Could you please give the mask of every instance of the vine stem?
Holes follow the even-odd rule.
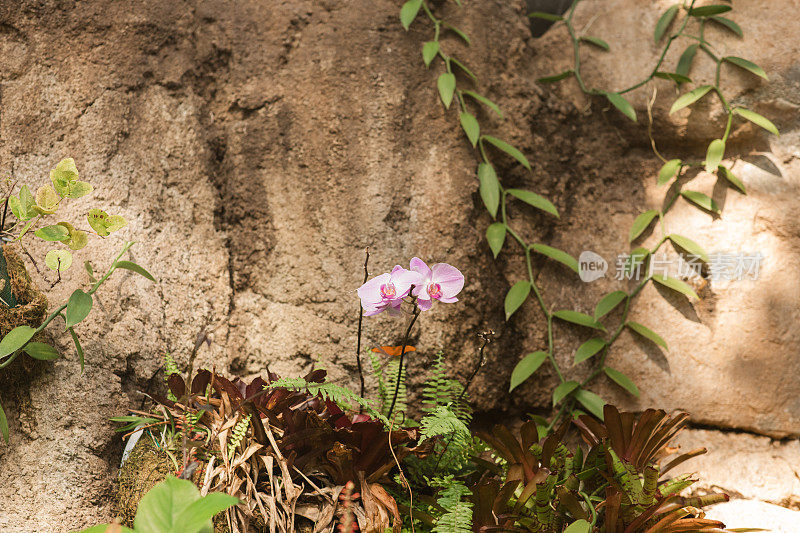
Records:
[[[402,379],[404,357],[410,333],[420,313],[420,307],[415,306],[412,317],[406,330],[399,358],[399,362],[395,388],[391,405],[387,414],[387,419],[391,420],[392,414],[393,413]]]
[[[357,362],[357,368],[359,373],[360,383],[360,396],[364,398],[365,388],[365,380],[362,367],[362,363],[360,355],[361,351],[362,330],[363,320],[363,305],[359,304],[359,313],[357,335],[357,352],[356,356]],[[368,271],[368,263],[370,255],[368,247],[365,251],[364,272],[364,279],[363,283],[367,282],[369,276]],[[363,407],[360,407],[359,413],[363,413]]]

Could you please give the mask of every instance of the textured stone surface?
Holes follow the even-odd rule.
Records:
[[[791,510],[761,501],[734,499],[729,502],[717,505],[711,508],[707,514],[706,518],[722,521],[728,528],[759,528],[776,533],[795,533],[800,523],[800,512]]]
[[[435,97],[435,72],[423,69],[419,43],[429,38],[429,27],[417,22],[407,34],[398,26],[396,2],[211,2],[150,0],[133,4],[101,0],[75,2],[0,2],[0,169],[36,185],[46,182],[48,169],[69,155],[98,192],[68,208],[74,217],[97,203],[130,219],[121,237],[138,241],[132,256],[160,279],[156,286],[132,275],[116,277],[103,289],[93,319],[80,327],[89,366],[81,376],[67,337],[51,332],[67,357],[0,392],[12,426],[12,444],[0,446],[0,530],[68,530],[110,517],[110,495],[122,444],[107,419],[143,402],[140,393],[162,386],[158,369],[166,350],[184,365],[197,333],[205,327],[214,341],[199,352],[198,363],[237,373],[301,372],[320,359],[336,378],[354,379],[355,288],[360,282],[364,246],[371,246],[373,273],[416,255],[460,266],[469,280],[460,305],[442,306],[423,320],[410,372],[425,368],[427,358],[441,348],[454,357],[453,372],[463,378],[472,370],[478,332],[492,328],[499,334],[472,392],[478,409],[511,416],[548,406],[554,376],[547,368],[512,396],[506,393],[509,374],[521,355],[545,345],[545,323],[531,301],[506,324],[501,311],[506,290],[526,272],[520,252],[512,249],[495,263],[482,236],[489,221],[477,196],[474,153],[459,131],[455,111],[445,112]],[[719,221],[680,205],[667,222],[711,249],[759,250],[768,257],[760,281],[709,287],[702,301],[689,303],[646,289],[632,317],[657,329],[671,346],[664,354],[625,335],[611,355],[612,364],[637,379],[644,395],[633,403],[614,387],[598,383],[600,392],[631,407],[661,406],[686,408],[704,423],[776,435],[797,433],[800,426],[797,309],[798,228],[795,220],[798,168],[796,29],[790,0],[780,0],[764,16],[739,19],[748,39],[723,41],[763,65],[773,78],[769,85],[735,73],[737,99],[752,101],[785,132],[771,140],[747,126],[732,153],[749,158],[736,164],[751,194],[717,191],[726,211]],[[480,115],[485,129],[518,145],[533,161],[532,175],[496,155],[505,185],[531,188],[549,197],[563,214],[559,220],[514,207],[523,234],[575,254],[590,248],[608,257],[627,249],[626,234],[635,215],[660,201],[653,178],[657,168],[642,127],[632,126],[599,101],[586,102],[567,82],[555,89],[538,87],[533,80],[568,61],[570,51],[557,31],[532,40],[522,4],[495,1],[447,7],[446,17],[473,37],[469,50],[449,35],[447,44],[462,55],[481,80],[479,88],[503,107],[509,119],[500,125],[489,115]],[[606,5],[588,0],[578,13],[581,26],[596,14],[591,30],[627,53],[606,58],[592,52],[586,77],[611,86],[638,77],[658,52],[647,41],[659,10],[628,1]],[[618,286],[607,280],[584,286],[568,271],[536,259],[546,299],[555,306],[590,311],[601,294]],[[708,127],[719,119],[713,107],[691,116],[666,123],[672,153],[702,155]],[[366,322],[367,345],[396,343],[401,325],[383,316]],[[557,326],[557,357],[566,369],[585,331]],[[54,303],[87,279],[77,267],[50,294]],[[121,239],[108,239],[92,247],[97,269],[108,263]],[[743,15],[756,13],[757,2],[736,2]],[[659,85],[658,113],[668,102],[666,85]],[[709,177],[700,175],[697,187],[714,188]]]

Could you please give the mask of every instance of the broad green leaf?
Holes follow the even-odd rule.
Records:
[[[550,258],[563,264],[573,270],[575,273],[579,273],[579,269],[577,260],[569,254],[556,248],[541,244],[531,244],[531,249]]]
[[[744,185],[737,176],[734,175],[731,170],[721,165],[718,168],[718,176],[720,172],[725,179],[733,185],[737,189],[743,194],[746,194],[746,190]]]
[[[603,297],[598,303],[595,309],[594,316],[596,320],[598,320],[607,314],[628,297],[627,293],[618,290],[610,293]]]
[[[561,310],[553,313],[553,317],[555,317],[568,322],[583,326],[605,331],[605,328],[591,316],[583,313],[571,310]]]
[[[705,168],[707,172],[714,172],[717,168],[722,160],[725,150],[725,142],[721,139],[714,139],[708,146],[705,164]]]
[[[659,78],[673,81],[679,85],[683,83],[688,83],[692,81],[688,76],[676,73],[659,71],[654,74],[654,76]]]
[[[101,524],[94,526],[82,530],[77,533],[106,533],[110,532],[117,533],[139,533],[127,527],[115,524]],[[112,529],[117,526],[120,529]]]
[[[486,237],[494,257],[495,259],[501,250],[505,240],[506,234],[506,225],[500,222],[496,222],[490,225],[489,225],[486,231]]]
[[[606,402],[599,396],[591,391],[580,389],[574,393],[574,397],[593,415],[603,421],[603,408]]]
[[[681,55],[679,59],[678,63],[676,67],[676,73],[683,76],[688,76],[692,63],[697,51],[699,44],[690,44],[684,51]]]
[[[36,193],[35,199],[35,203],[32,207],[33,210],[42,215],[53,214],[57,209],[59,201],[59,197],[50,185],[46,185],[39,188]]]
[[[512,391],[518,386],[525,381],[538,370],[538,369],[547,358],[547,354],[541,351],[537,351],[526,355],[515,367],[511,376],[509,393]]]
[[[213,492],[200,499],[193,502],[178,515],[173,526],[168,533],[181,533],[201,531],[203,527],[207,525],[207,522],[220,512],[239,503],[238,499],[232,496],[219,492]]]
[[[623,97],[620,94],[611,92],[606,92],[605,95],[611,104],[613,105],[632,121],[637,122],[637,119],[635,111],[632,105]]]
[[[477,76],[461,62],[457,58],[450,56],[450,62],[458,67],[472,79],[477,82]]]
[[[487,98],[479,94],[468,90],[464,90],[466,91],[462,91],[462,94],[469,96],[474,99],[490,108],[501,118],[503,118],[503,114],[501,110],[494,102]]]
[[[626,274],[633,271],[637,266],[645,261],[650,254],[649,249],[643,247],[639,247],[633,250],[632,250],[625,262],[625,270],[624,270]]]
[[[57,241],[61,241],[69,238],[69,232],[67,228],[62,225],[57,224],[55,225],[45,226],[35,231],[34,234],[38,237],[46,241],[54,242]]]
[[[657,183],[659,185],[663,185],[667,183],[672,180],[680,170],[683,162],[679,159],[673,159],[668,161],[663,165],[659,171]]]
[[[92,296],[86,293],[80,289],[76,289],[69,298],[65,314],[66,316],[66,328],[70,328],[84,320],[91,311],[93,304]]]
[[[7,204],[11,210],[12,214],[20,221],[28,220],[26,217],[27,213],[23,213],[20,200],[17,196],[12,195],[7,198]]]
[[[735,22],[725,17],[717,16],[711,16],[710,19],[718,23],[734,33],[740,37],[743,37],[743,32],[740,26]]]
[[[480,132],[479,124],[476,118],[471,114],[467,112],[460,112],[460,122],[471,144],[475,147],[478,141]]]
[[[660,346],[668,350],[667,343],[656,333],[642,324],[631,321],[626,322],[626,326],[635,332],[651,341]]]
[[[777,128],[770,120],[763,116],[748,109],[742,108],[735,108],[734,112],[753,123],[761,127],[779,137],[780,134]]]
[[[537,18],[554,22],[560,21],[564,20],[562,16],[555,14],[544,12],[540,12],[532,12],[527,15],[530,18]]]
[[[590,533],[592,528],[590,523],[585,520],[581,519],[574,522],[567,527],[564,531],[564,533]]]
[[[557,405],[563,399],[579,387],[579,383],[572,381],[567,381],[560,384],[554,389],[553,396],[553,405]]]
[[[45,263],[50,269],[58,271],[65,271],[72,265],[72,254],[66,250],[50,250],[45,257]]]
[[[664,286],[681,293],[688,297],[692,297],[699,300],[699,297],[691,287],[683,281],[675,278],[668,277],[663,275],[658,274],[651,276],[653,280]]]
[[[422,0],[409,0],[403,4],[400,13],[400,21],[405,30],[408,30],[418,13],[422,4]]]
[[[553,215],[559,217],[556,207],[547,199],[537,194],[530,191],[519,189],[508,189],[507,193],[530,205]]]
[[[704,262],[709,263],[709,257],[703,248],[698,244],[689,238],[675,234],[671,234],[667,237],[672,243],[685,250],[690,254],[699,258]]]
[[[506,320],[522,305],[529,295],[531,290],[531,286],[530,282],[526,280],[522,280],[515,283],[510,289],[506,295],[504,305]]]
[[[649,210],[637,216],[633,223],[629,235],[629,242],[633,241],[641,235],[654,219],[658,216],[659,212],[658,210]]]
[[[654,40],[657,44],[664,35],[675,17],[680,7],[679,3],[669,7],[660,17],[656,24],[654,32]]]
[[[571,69],[555,75],[542,77],[536,80],[540,83],[553,83],[568,78],[575,72]]]
[[[75,199],[87,195],[93,191],[92,185],[86,182],[77,181],[75,182],[71,182],[67,193],[65,196]]]
[[[575,353],[574,360],[574,364],[577,364],[586,360],[593,356],[606,346],[606,342],[600,338],[592,338],[580,345]]]
[[[173,531],[173,527],[181,525],[177,519],[182,512],[201,497],[199,491],[195,485],[189,481],[178,479],[169,475],[164,481],[158,484],[143,496],[139,504],[134,523],[135,530],[150,533],[169,533]]]
[[[76,181],[79,177],[78,171],[73,158],[66,158],[59,162],[55,168],[50,171],[50,177],[54,188],[57,193],[62,196],[67,196],[69,192],[71,183]]]
[[[625,374],[619,371],[609,367],[604,367],[604,371],[607,376],[631,394],[639,398],[640,393],[638,388],[632,380]]]
[[[718,214],[720,213],[719,207],[714,200],[703,193],[695,191],[682,191],[681,194],[684,198],[705,210]]]
[[[145,269],[139,265],[133,262],[124,260],[120,260],[115,263],[115,268],[119,268],[129,270],[139,274],[151,281],[155,282],[156,280],[153,275]]]
[[[0,405],[0,436],[1,434],[3,439],[7,444],[9,441],[9,428],[7,418],[1,403]]]
[[[721,14],[729,11],[733,8],[731,6],[723,5],[708,5],[706,6],[695,7],[689,10],[689,15],[696,17],[703,17]]]
[[[490,143],[514,158],[527,169],[531,170],[530,164],[525,156],[516,148],[504,141],[488,135],[483,135],[482,139]]]
[[[70,236],[66,239],[61,241],[63,243],[69,246],[73,250],[80,250],[88,244],[88,236],[86,232],[81,230],[74,230],[70,232]]]
[[[99,236],[104,237],[118,230],[127,225],[127,221],[120,215],[109,215],[105,211],[98,209],[91,209],[87,216],[88,223]]]
[[[478,168],[479,192],[484,204],[492,217],[496,217],[500,199],[500,184],[492,165],[481,161]]]
[[[76,333],[73,328],[67,328],[73,340],[79,359],[81,369],[82,373],[84,369],[84,352],[82,346]]]
[[[439,41],[430,41],[423,44],[422,55],[426,67],[428,67],[439,51]]]
[[[722,61],[726,61],[733,64],[754,74],[761,77],[766,80],[768,80],[768,77],[763,69],[754,63],[748,60],[739,57],[731,56],[722,57]]]
[[[590,36],[580,36],[580,40],[591,44],[604,50],[609,52],[610,48],[607,42],[599,38]]]
[[[30,342],[24,347],[24,351],[30,356],[35,359],[42,360],[50,360],[57,359],[60,355],[58,351],[53,347],[47,344],[39,342]]]
[[[460,38],[464,40],[467,45],[470,45],[471,43],[469,38],[463,31],[456,27],[445,22],[444,24],[443,22],[444,27],[445,27],[450,30],[457,34]]]
[[[14,328],[0,340],[0,358],[8,356],[25,346],[36,333],[35,329],[26,325],[22,325]]]
[[[703,85],[692,90],[680,96],[673,104],[670,110],[669,115],[692,104],[704,96],[712,89],[712,85]]]
[[[437,86],[442,101],[446,108],[449,108],[452,102],[456,84],[456,79],[454,74],[445,72],[440,75],[437,80]]]

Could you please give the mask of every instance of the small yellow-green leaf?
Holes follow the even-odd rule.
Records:
[[[673,104],[670,110],[669,115],[692,104],[704,96],[712,89],[712,85],[705,85],[696,88],[680,96]]]
[[[570,69],[555,75],[547,76],[536,79],[540,83],[553,83],[567,78],[574,74],[574,70]]]
[[[456,79],[453,73],[444,72],[437,78],[437,85],[440,96],[443,103],[448,110],[452,102],[456,84]]]
[[[481,162],[478,167],[479,191],[484,204],[492,217],[495,218],[498,210],[500,198],[500,185],[493,166],[485,162]]]
[[[60,354],[55,348],[47,344],[39,342],[30,342],[25,346],[24,350],[28,355],[35,359],[42,360],[53,360],[58,358]]]
[[[564,533],[590,533],[592,528],[590,523],[583,519],[579,519],[568,526],[564,531]]]
[[[456,27],[452,25],[445,22],[443,25],[446,28],[452,31],[462,39],[464,40],[467,45],[471,44],[469,37],[463,31]]]
[[[735,22],[725,17],[717,16],[711,16],[709,19],[723,26],[740,37],[743,37],[743,32],[740,26]]]
[[[627,321],[626,326],[635,332],[662,347],[668,349],[667,343],[660,336],[650,329],[645,326],[637,322]]]
[[[590,391],[582,389],[578,389],[574,394],[575,399],[585,407],[588,411],[601,420],[603,420],[603,409],[605,402],[600,396]]]
[[[640,394],[638,388],[632,380],[628,376],[621,372],[609,367],[604,367],[604,371],[607,376],[631,394],[639,398]]]
[[[685,83],[690,83],[692,80],[687,76],[681,74],[669,72],[659,71],[654,74],[654,76],[663,79],[674,81],[678,85]]]
[[[525,381],[538,370],[538,369],[547,358],[547,354],[541,351],[537,351],[526,355],[515,367],[511,375],[509,392],[513,391],[518,386]]]
[[[72,265],[72,254],[66,250],[50,250],[45,257],[45,263],[50,269],[58,271],[65,271]]]
[[[657,44],[664,35],[675,17],[680,6],[678,3],[669,7],[660,17],[656,24],[654,32],[654,40]]]
[[[438,41],[430,41],[423,44],[422,55],[426,67],[428,67],[439,51],[440,46]]]
[[[483,135],[482,139],[490,143],[514,158],[527,169],[531,170],[530,164],[525,156],[515,147],[504,141],[488,135]]]
[[[731,56],[722,57],[722,61],[726,61],[733,64],[754,74],[761,77],[766,80],[768,80],[768,77],[763,69],[754,63],[748,60],[739,57]]]
[[[400,17],[401,23],[405,30],[409,29],[410,25],[416,17],[422,4],[422,0],[409,0],[403,4],[400,13]]]
[[[707,6],[694,7],[689,10],[689,15],[696,17],[703,17],[721,14],[729,11],[733,8],[731,6],[723,5],[705,5]]]
[[[22,325],[14,328],[0,340],[0,358],[8,356],[20,349],[31,339],[36,332],[34,328],[26,325]]]
[[[707,172],[714,172],[717,168],[722,160],[725,150],[725,142],[721,139],[714,139],[708,146],[705,164],[705,168]]]
[[[494,257],[495,259],[501,250],[505,240],[506,234],[506,225],[500,222],[496,222],[488,226],[486,233],[486,237]]]
[[[743,194],[746,194],[746,190],[744,185],[738,177],[733,174],[731,170],[721,165],[718,168],[718,176],[720,172],[725,179],[733,185],[737,189]]]
[[[606,346],[606,342],[600,338],[592,338],[580,345],[576,351],[574,358],[574,364],[577,364],[586,360],[593,356]]]
[[[9,441],[9,428],[6,415],[1,404],[0,405],[0,435],[3,439],[7,444]]]
[[[530,191],[519,189],[508,189],[507,192],[511,195],[536,208],[545,211],[557,217],[560,217],[556,208],[549,200],[537,194]]]
[[[58,207],[59,197],[52,187],[48,185],[46,185],[39,188],[36,193],[34,210],[43,215],[54,213]]]
[[[61,241],[69,237],[69,230],[62,225],[57,224],[55,225],[45,226],[35,231],[34,234],[38,237],[46,241],[54,242],[57,241]]]
[[[553,395],[553,405],[557,405],[564,398],[579,387],[579,383],[572,381],[565,381],[557,386],[554,390]]]
[[[580,40],[591,44],[604,50],[609,52],[610,47],[607,42],[602,39],[596,37],[588,36],[580,36]]]
[[[504,305],[506,320],[524,303],[531,291],[531,287],[530,282],[525,279],[514,284],[510,289],[506,295]]]
[[[480,133],[480,128],[477,119],[471,114],[467,112],[460,112],[460,122],[471,144],[475,147],[478,141]]]
[[[695,191],[686,190],[681,192],[681,195],[690,202],[708,211],[718,214],[720,213],[719,207],[713,199],[703,193]]]
[[[659,212],[658,210],[649,210],[637,216],[633,223],[629,235],[629,242],[631,242],[641,235],[654,219],[658,216]]]
[[[627,293],[618,290],[610,293],[603,297],[598,303],[595,309],[594,316],[596,320],[598,320],[607,314],[628,297]]]
[[[459,68],[472,79],[477,82],[477,76],[460,61],[454,57],[450,56],[450,62]]]
[[[139,265],[133,262],[129,261],[122,260],[115,263],[115,268],[119,268],[128,270],[139,274],[149,280],[155,282],[156,280],[152,274],[145,269]]]
[[[555,22],[563,20],[563,17],[559,15],[545,12],[535,11],[537,12],[532,12],[527,15],[530,18],[537,18],[549,21]]]
[[[575,324],[596,329],[605,331],[605,328],[591,316],[583,313],[571,310],[561,310],[553,313],[553,317]]]
[[[657,183],[659,185],[663,185],[671,181],[680,170],[683,162],[679,159],[673,159],[668,161],[663,165],[659,171]]]
[[[635,111],[632,105],[623,97],[620,94],[611,92],[606,92],[605,95],[611,104],[613,105],[632,121],[637,122],[637,119]]]
[[[501,118],[503,118],[503,114],[501,110],[494,102],[480,94],[468,90],[464,90],[461,94],[467,95],[490,108]]]
[[[692,297],[699,300],[699,297],[689,285],[681,280],[669,277],[659,274],[653,274],[652,279],[660,284],[684,295],[688,297]]]
[[[676,234],[671,234],[667,237],[671,242],[691,254],[699,258],[704,262],[708,263],[709,258],[704,249],[698,244],[689,238]]]
[[[746,108],[735,108],[734,112],[753,123],[778,136],[780,135],[776,126],[767,118]]]
[[[697,51],[699,44],[690,44],[685,50],[680,57],[678,63],[676,67],[676,73],[683,76],[688,76],[690,68]]]
[[[65,316],[66,328],[70,328],[84,320],[91,311],[93,304],[92,296],[86,293],[80,289],[76,289],[72,294],[68,300]]]
[[[579,269],[577,260],[569,254],[556,248],[542,244],[531,244],[531,249],[550,258],[563,264],[571,269],[576,273],[579,273]]]

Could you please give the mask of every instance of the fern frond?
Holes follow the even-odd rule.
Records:
[[[431,485],[444,487],[436,501],[445,511],[436,522],[432,530],[433,533],[472,533],[472,502],[463,500],[465,496],[471,495],[471,491],[460,481],[454,479],[452,475],[444,478],[437,478],[431,481]]]
[[[467,425],[471,420],[471,409],[467,403],[468,399],[466,393],[462,398],[463,385],[457,380],[448,377],[443,352],[439,351],[436,355],[435,361],[423,386],[422,394],[423,398],[422,411],[426,413],[433,413],[437,407],[450,404],[450,410],[454,413]]]
[[[380,404],[380,412],[385,415],[387,414],[392,402],[397,382],[397,375],[399,364],[399,359],[394,357],[384,365],[379,357],[373,353],[370,353],[370,357],[373,371],[373,375],[377,381]],[[397,396],[397,400],[395,404],[395,412],[399,413],[407,411],[407,395],[406,380],[407,368],[404,368],[400,381],[400,385]]]
[[[173,358],[169,352],[164,353],[164,376],[165,382],[168,381],[169,376],[175,374],[180,374],[180,371],[177,366]],[[177,399],[171,391],[172,390],[168,390],[167,398],[172,401],[177,401]]]
[[[245,438],[249,427],[251,416],[248,414],[239,421],[234,427],[227,445],[228,457],[232,458],[237,448]]]

